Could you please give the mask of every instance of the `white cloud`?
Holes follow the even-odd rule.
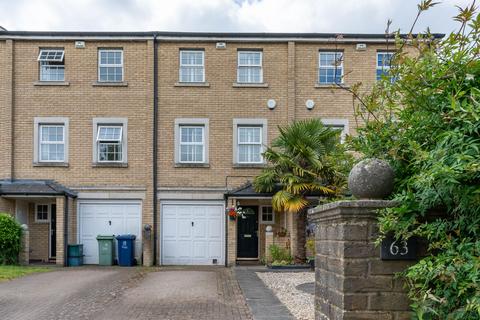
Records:
[[[129,31],[148,30],[179,31],[210,31],[229,32],[233,31],[254,32],[339,32],[362,33],[383,33],[388,18],[393,20],[392,28],[407,31],[417,11],[417,0],[15,0],[0,0],[0,24],[11,30],[79,30]],[[422,31],[429,25],[434,32],[448,32],[456,27],[451,18],[457,13],[454,5],[464,6],[472,0],[445,0],[443,3],[432,9],[421,18],[416,31]]]

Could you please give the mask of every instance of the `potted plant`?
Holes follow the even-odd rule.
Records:
[[[227,213],[228,216],[231,221],[235,221],[237,216],[237,213],[234,207],[231,207],[226,209]]]

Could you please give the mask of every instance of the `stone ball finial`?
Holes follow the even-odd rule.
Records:
[[[375,158],[367,159],[361,161],[354,166],[350,172],[348,179],[348,187],[354,196],[360,199],[382,199],[390,195],[393,189],[394,177],[394,172],[390,165],[385,161]]]
[[[23,224],[19,227],[21,227],[21,229],[27,231],[29,229],[27,224]]]

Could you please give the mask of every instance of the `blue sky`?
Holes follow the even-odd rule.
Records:
[[[132,31],[158,30],[163,31],[273,32],[322,32],[351,33],[384,33],[387,18],[393,20],[392,28],[407,31],[415,16],[419,0],[0,0],[0,25],[10,30],[42,30],[57,31],[61,30]],[[458,27],[452,18],[457,12],[455,5],[465,6],[473,0],[443,0],[442,3],[428,11],[420,20],[416,31],[423,31],[428,25],[433,32],[449,32]]]

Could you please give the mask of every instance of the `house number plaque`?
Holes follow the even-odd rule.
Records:
[[[388,236],[381,242],[381,260],[415,260],[417,257],[417,248],[418,246],[416,238],[411,238],[407,240],[397,239],[392,236]]]

